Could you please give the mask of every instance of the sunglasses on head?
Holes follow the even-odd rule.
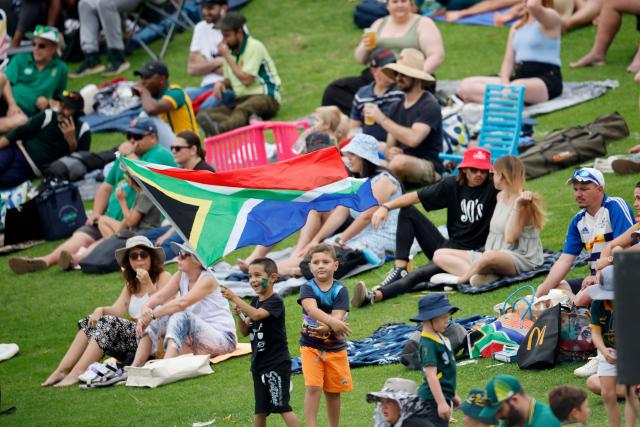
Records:
[[[184,259],[192,255],[189,252],[183,251],[182,250],[178,252],[178,255],[179,259]]]
[[[129,260],[143,260],[148,258],[150,254],[146,251],[142,250],[138,251],[129,251],[128,256]]]
[[[173,145],[171,147],[171,151],[179,152],[183,149],[187,149],[191,148],[189,146]]]

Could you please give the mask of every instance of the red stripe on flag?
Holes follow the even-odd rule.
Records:
[[[331,147],[283,161],[267,165],[217,173],[198,170],[185,170],[176,168],[156,169],[149,165],[149,169],[159,174],[203,184],[241,188],[260,189],[293,190],[308,191],[347,178],[348,174],[340,153],[336,148]]]

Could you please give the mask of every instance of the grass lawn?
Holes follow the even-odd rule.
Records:
[[[15,414],[0,418],[1,425],[184,425],[216,418],[216,425],[251,425],[253,410],[252,387],[248,357],[228,361],[216,367],[212,375],[151,390],[120,387],[89,391],[75,387],[64,389],[42,388],[38,386],[57,365],[76,331],[75,322],[89,313],[98,305],[110,305],[120,291],[123,282],[118,274],[95,276],[75,272],[63,273],[52,267],[48,272],[18,276],[9,271],[5,257],[0,260],[0,342],[17,342],[20,347],[19,356],[0,364],[1,407],[15,405],[18,409]],[[358,73],[362,67],[353,62],[353,49],[362,33],[353,25],[351,15],[356,2],[343,0],[255,0],[244,9],[252,35],[266,43],[277,65],[283,82],[283,101],[278,119],[294,119],[309,113],[319,104],[324,86],[334,78]],[[634,19],[626,17],[621,31],[610,49],[607,67],[573,70],[563,67],[565,80],[619,80],[620,87],[595,100],[567,110],[540,117],[539,133],[588,122],[600,115],[618,111],[624,115],[632,132],[631,138],[610,145],[610,153],[622,153],[638,142],[638,93],[631,74],[624,72],[638,45]],[[438,24],[444,38],[447,57],[437,76],[444,79],[458,79],[475,74],[493,74],[498,71],[507,34],[507,29]],[[491,360],[458,368],[458,391],[463,396],[472,386],[482,386],[495,372],[518,375],[533,396],[545,401],[549,389],[560,383],[584,384],[571,374],[576,364],[539,372],[521,371],[514,365],[497,365]],[[354,391],[343,396],[342,411],[343,426],[370,426],[373,406],[366,403],[364,397],[367,391],[379,389],[387,376],[401,376],[421,382],[419,372],[406,370],[400,365],[353,369]],[[570,172],[564,171],[531,182],[529,187],[545,196],[551,219],[542,233],[544,245],[555,250],[561,249],[567,225],[576,209],[570,189],[563,184]],[[411,294],[374,307],[353,311],[349,317],[354,339],[365,337],[384,322],[406,321],[416,310],[419,294]],[[199,79],[187,76],[186,63],[191,33],[182,33],[175,38],[165,59],[171,70],[171,80],[186,86],[199,84]],[[451,294],[453,303],[463,308],[461,315],[490,313],[493,306],[514,290],[513,286],[490,293],[474,296]],[[565,65],[587,52],[595,35],[595,26],[572,33],[564,37],[562,58]],[[294,296],[286,297],[288,334],[291,354],[298,355],[300,311]],[[619,177],[607,175],[607,192],[629,199],[637,177]],[[303,376],[295,376],[291,405],[302,420],[303,414]],[[601,400],[591,395],[592,426],[606,426],[606,418]],[[122,138],[117,134],[99,134],[94,137],[94,151],[118,145]],[[387,269],[383,268],[358,277],[372,284],[382,279]],[[51,243],[25,251],[22,255],[42,255],[56,246]],[[130,58],[134,69],[148,60],[141,50]],[[86,78],[69,82],[74,90],[96,79]],[[439,224],[444,221],[444,213],[429,215]],[[320,409],[320,425],[326,425],[324,405]],[[570,273],[573,278],[585,275],[585,268]],[[245,249],[229,257],[229,262],[249,251]],[[271,425],[283,425],[279,417],[270,418]],[[351,290],[356,280],[348,279],[346,283]],[[124,77],[134,78],[131,70]],[[291,244],[294,239],[290,238],[282,244]],[[425,263],[421,255],[416,262]]]

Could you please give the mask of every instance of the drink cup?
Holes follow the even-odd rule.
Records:
[[[370,28],[368,28],[364,30],[365,37],[367,38],[368,47],[372,50],[376,48],[377,42],[377,35],[376,31],[375,31]]]

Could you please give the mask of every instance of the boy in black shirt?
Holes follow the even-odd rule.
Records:
[[[238,316],[238,323],[242,335],[250,337],[252,352],[251,370],[253,375],[255,402],[254,426],[266,426],[266,418],[271,413],[279,413],[288,427],[300,426],[297,418],[289,404],[289,397],[291,369],[291,358],[288,350],[285,320],[285,308],[283,299],[273,291],[273,285],[278,277],[276,263],[269,258],[257,258],[249,266],[249,283],[257,294],[249,305],[227,288],[222,288],[223,295],[235,305],[234,311]]]

